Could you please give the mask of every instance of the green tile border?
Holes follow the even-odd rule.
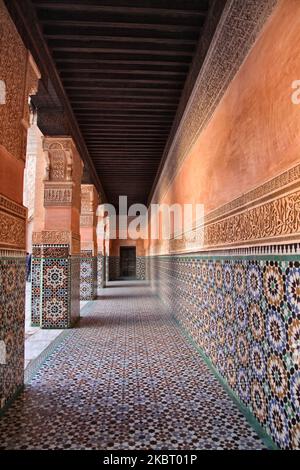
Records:
[[[197,344],[177,319],[173,313],[172,315],[173,321],[188,341],[195,349],[199,354],[209,369],[214,375],[222,386],[225,391],[241,412],[244,416],[250,425],[255,431],[266,447],[270,450],[280,450],[280,449],[262,426],[255,417],[247,406],[242,402],[234,391],[229,386],[226,381],[213,364],[211,360]]]
[[[163,255],[159,255],[149,256],[150,259],[160,258],[161,259],[181,259],[192,260],[196,259],[203,260],[214,260],[212,261],[221,260],[238,260],[275,261],[296,261],[300,262],[300,254],[285,254],[281,255],[277,254],[243,254],[245,255],[231,253],[233,254],[223,255],[225,254],[220,255],[212,254],[213,255],[185,254]]]

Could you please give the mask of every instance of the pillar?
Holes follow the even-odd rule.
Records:
[[[81,208],[80,225],[81,247],[80,280],[80,300],[92,300],[96,298],[97,294],[97,251],[97,218],[96,214],[99,203],[99,197],[94,185],[90,184],[83,184],[81,187]]]
[[[105,219],[101,216],[97,216],[97,288],[98,290],[102,289],[105,285],[105,228],[104,221]]]
[[[43,137],[43,146],[45,169],[44,178],[41,182],[43,190],[44,218],[41,230],[33,232],[32,273],[32,323],[43,328],[69,328],[78,320],[80,311],[79,294],[80,272],[80,211],[81,207],[80,188],[83,166],[81,159],[72,138],[67,136],[53,136],[51,137]]]
[[[43,150],[42,139],[43,135],[37,125],[37,113],[31,113],[31,124],[28,130],[27,140],[26,163],[24,174],[23,204],[28,208],[27,217],[27,243],[26,241],[27,252],[32,253],[32,235],[34,231],[40,231],[44,220],[44,214],[43,179],[45,171],[45,163],[43,155]]]
[[[26,227],[27,211],[23,204],[23,181],[26,153],[27,130],[29,126],[29,107],[28,102],[29,96],[36,93],[39,76],[39,72],[30,54],[25,48],[9,15],[2,0],[0,0],[0,22],[1,26],[0,43],[0,74],[1,80],[0,95],[0,409],[4,408],[16,395],[23,388],[24,376],[24,334],[25,312],[25,266],[26,244]]]

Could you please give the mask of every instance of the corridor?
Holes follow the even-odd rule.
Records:
[[[85,306],[79,325],[71,329],[31,380],[21,395],[6,412],[0,422],[0,449],[221,449],[261,449],[265,446],[201,358],[199,354],[173,320],[158,298],[152,295],[150,287],[143,281],[110,282],[108,287],[101,290],[101,297]]]

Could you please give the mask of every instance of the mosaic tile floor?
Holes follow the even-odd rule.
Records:
[[[20,396],[0,420],[0,449],[210,449],[262,449],[264,445],[204,363],[198,353],[188,341],[157,299],[151,296],[149,288],[136,282],[116,282],[102,292],[101,299],[87,305],[79,327],[73,329],[47,360]]]

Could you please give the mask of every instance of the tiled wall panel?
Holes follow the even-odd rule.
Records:
[[[0,351],[0,410],[14,396],[23,385],[24,369],[24,335],[25,313],[25,257],[10,257],[0,256],[0,263]]]
[[[93,256],[91,252],[81,252],[80,271],[80,300],[92,300],[96,298],[97,294],[97,258]]]
[[[166,302],[176,318],[214,365],[238,397],[249,409],[277,444],[282,449],[300,448],[300,273],[299,256],[258,256],[252,257],[190,257],[180,256],[151,258],[150,272],[152,284],[162,299]]]
[[[136,278],[139,280],[145,280],[146,278],[146,264],[145,257],[136,257]]]

